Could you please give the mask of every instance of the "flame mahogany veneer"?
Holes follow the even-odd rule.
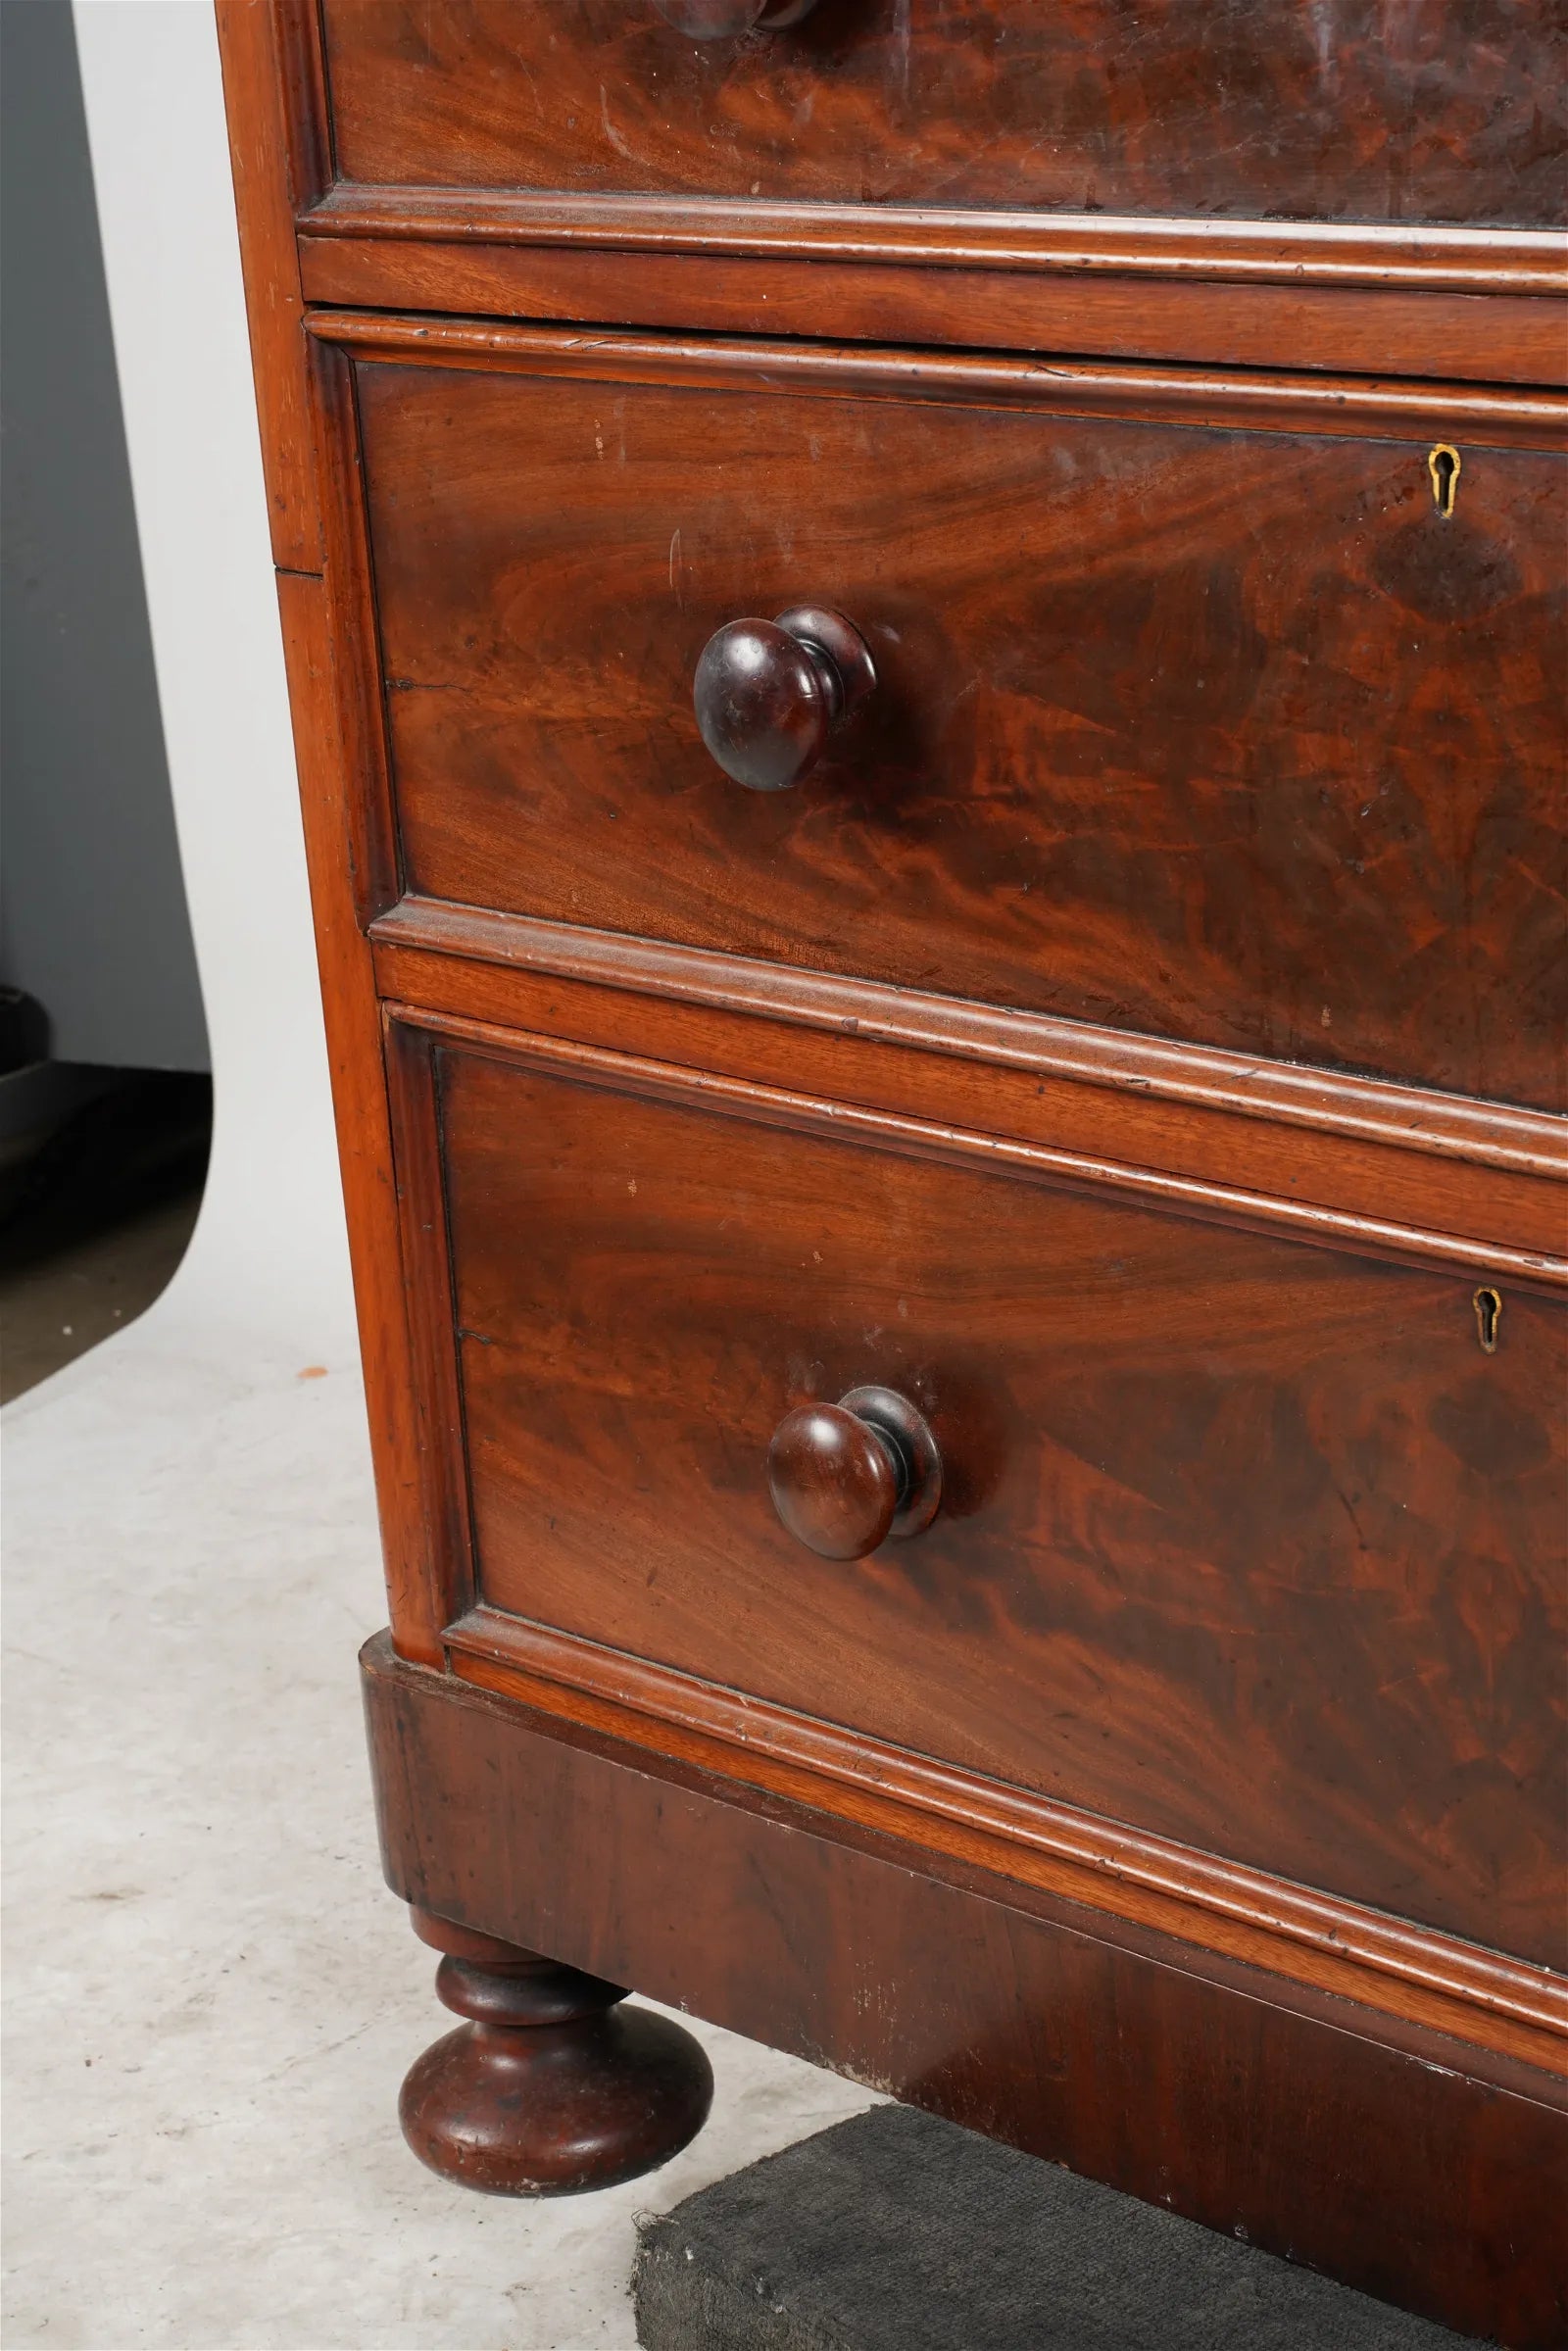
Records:
[[[460,2022],[405,2084],[409,2141],[449,2178],[514,2195],[591,2188],[659,2164],[702,2126],[712,2083],[689,2034],[623,2002],[631,1985],[1520,2351],[1568,2343],[1568,1953],[1564,1947],[1565,1352],[1563,147],[1552,16],[1517,0],[1303,12],[1290,0],[817,2],[814,8],[534,0],[218,0],[234,169],[392,1617],[363,1661],[383,1856]]]
[[[1561,1111],[1568,1106],[1568,809],[1559,783],[1568,711],[1568,464],[1558,450],[1494,447],[1471,428],[1451,518],[1437,509],[1425,441],[1201,427],[1189,413],[1108,421],[1060,414],[1040,374],[1017,406],[833,396],[723,369],[719,345],[695,385],[618,379],[612,343],[587,376],[562,381],[548,341],[521,373],[362,362],[356,381],[406,886],[425,896],[588,924]],[[789,793],[734,789],[704,747],[691,693],[719,624],[814,602],[838,608],[869,642],[877,682]]]
[[[1344,0],[1329,24],[1293,0],[1145,0],[1132,23],[1118,0],[918,0],[906,10],[880,0],[818,0],[809,21],[773,39],[691,41],[651,8],[614,0],[321,0],[337,170],[344,183],[613,192],[1189,217],[1193,219],[1568,226],[1562,165],[1568,134],[1568,46],[1559,17],[1530,0],[1434,0],[1394,14],[1378,0]]]

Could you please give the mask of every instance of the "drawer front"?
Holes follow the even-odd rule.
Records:
[[[337,169],[352,181],[1214,217],[1547,225],[1563,218],[1567,62],[1559,13],[1533,0],[1427,0],[1392,12],[1383,0],[1344,0],[1333,11],[1275,0],[820,0],[806,22],[781,32],[693,40],[643,0],[323,0]],[[683,0],[720,24],[758,13],[758,0]]]
[[[452,1045],[436,1055],[478,1591],[490,1606],[1526,1957],[1561,1964],[1564,1320],[1555,1304],[1511,1292],[1484,1353],[1469,1283],[1164,1217],[987,1173],[719,1114],[673,1090],[661,1101],[616,1088],[643,1080],[546,1071]],[[869,1383],[896,1390],[926,1414],[942,1458],[942,1506],[925,1530],[852,1560],[825,1559],[785,1531],[768,1495],[769,1442],[787,1413]]]
[[[1563,561],[1568,465],[1554,453],[1465,448],[1451,516],[1438,511],[1426,445],[836,396],[787,396],[742,376],[727,385],[583,380],[371,363],[357,371],[406,885],[415,892],[1557,1109],[1568,1103],[1563,752],[1568,687]],[[877,688],[792,790],[748,791],[713,763],[697,730],[692,682],[706,643],[724,622],[824,604],[850,616],[873,652]]]

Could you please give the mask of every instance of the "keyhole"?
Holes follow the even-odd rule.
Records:
[[[1476,1316],[1480,1346],[1484,1353],[1491,1355],[1496,1351],[1503,1301],[1498,1292],[1494,1288],[1483,1287],[1475,1292],[1473,1301]]]
[[[1440,514],[1445,518],[1450,518],[1454,511],[1457,482],[1462,465],[1461,454],[1450,444],[1438,444],[1430,451],[1428,461],[1435,504]]]

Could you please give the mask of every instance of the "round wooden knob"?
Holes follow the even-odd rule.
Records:
[[[679,31],[696,40],[741,37],[752,30],[767,31],[782,30],[797,24],[809,14],[816,0],[654,0],[659,14]]]
[[[871,693],[877,681],[870,652],[859,632],[841,613],[813,608],[795,608],[771,621],[745,617],[722,626],[706,645],[695,671],[694,704],[704,742],[717,762],[732,778],[753,791],[774,791],[791,787],[818,760],[833,733]]]
[[[868,1555],[886,1541],[906,1539],[931,1523],[941,1500],[941,1458],[928,1423],[911,1403],[892,1390],[865,1386],[852,1391],[836,1405],[815,1403],[796,1408],[778,1425],[768,1450],[768,1482],[773,1504],[784,1527],[808,1547],[827,1558],[850,1559]]]

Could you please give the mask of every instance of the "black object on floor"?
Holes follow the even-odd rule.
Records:
[[[878,2107],[720,2181],[642,2226],[634,2287],[639,2341],[647,2351],[1458,2351],[1466,2339],[1160,2210],[909,2108]]]
[[[212,1085],[205,1075],[92,1067],[44,1061],[0,1073],[0,1402],[9,1401],[135,1319],[166,1289],[186,1250],[202,1197],[212,1120]],[[8,1042],[0,1019],[0,1056]]]

